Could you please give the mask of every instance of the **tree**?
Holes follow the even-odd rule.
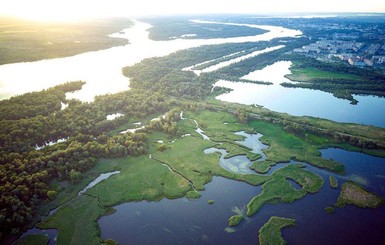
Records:
[[[53,190],[49,190],[48,192],[47,190],[47,196],[49,199],[50,200],[54,200],[57,194],[57,192]]]
[[[78,183],[81,179],[82,175],[80,172],[73,169],[72,169],[69,174],[69,176],[71,183],[76,184],[74,183]]]

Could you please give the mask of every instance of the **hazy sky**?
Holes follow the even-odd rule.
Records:
[[[219,13],[272,13],[295,12],[380,12],[385,13],[385,0],[278,0],[0,0],[0,16],[12,16],[23,17],[42,20],[60,20],[96,17],[117,16],[165,15],[178,14]]]

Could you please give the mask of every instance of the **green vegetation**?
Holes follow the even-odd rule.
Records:
[[[6,18],[0,18],[0,65],[10,63],[33,61],[47,59],[70,56],[90,51],[94,51],[127,44],[129,42],[125,39],[108,37],[108,35],[118,32],[133,25],[132,21],[118,18],[112,19],[96,20],[79,23],[51,23],[35,22]]]
[[[184,17],[170,17],[166,18],[162,17],[163,18],[157,18],[145,19],[145,21],[150,23],[153,27],[149,28],[149,38],[158,41],[174,39],[178,38],[191,39],[198,39],[221,38],[237,37],[242,36],[250,36],[262,34],[266,32],[265,30],[255,28],[240,26],[235,26],[219,24],[212,25],[214,24],[195,23],[188,20]]]
[[[99,205],[97,199],[86,195],[82,195],[61,208],[52,216],[48,220],[41,224],[37,227],[46,229],[50,228],[54,228],[58,229],[57,244],[99,244],[101,241],[98,235],[97,228],[97,219],[105,213]]]
[[[303,161],[318,167],[327,169],[334,172],[343,173],[343,165],[335,161],[321,158],[318,149],[317,144],[311,144],[302,138],[288,133],[278,125],[262,121],[251,121],[249,124],[254,130],[263,134],[264,136],[260,139],[264,144],[268,144],[270,148],[264,151],[267,157],[265,161],[276,162],[288,162],[291,160]]]
[[[271,167],[276,165],[276,163],[275,162],[267,161],[256,161],[249,167],[252,169],[256,171],[257,173],[262,174],[266,174],[271,168]]]
[[[119,245],[118,242],[115,241],[110,239],[106,239],[108,240],[104,240],[102,243],[102,245]]]
[[[329,206],[325,208],[325,211],[329,214],[331,214],[335,212],[335,208],[330,206]]]
[[[385,157],[385,130],[377,127],[338,123],[313,117],[296,117],[281,113],[273,112],[261,107],[240,105],[210,100],[212,82],[224,77],[237,79],[251,71],[281,59],[282,54],[305,41],[299,38],[299,42],[288,43],[285,48],[244,61],[213,73],[199,76],[180,69],[208,60],[215,59],[212,64],[223,60],[222,56],[241,51],[247,53],[273,45],[278,45],[280,41],[206,46],[177,52],[165,57],[147,59],[140,63],[123,69],[124,74],[130,77],[130,91],[99,96],[91,103],[85,103],[75,100],[66,100],[64,93],[80,89],[84,82],[69,83],[39,92],[30,93],[0,102],[0,215],[0,229],[5,237],[9,234],[18,235],[26,225],[35,223],[50,210],[61,205],[60,209],[53,215],[42,221],[38,226],[44,228],[57,228],[59,232],[57,244],[88,244],[111,243],[100,239],[97,223],[98,218],[113,213],[113,206],[129,201],[158,201],[164,198],[197,198],[214,176],[220,176],[254,185],[262,185],[262,193],[251,200],[247,206],[247,216],[252,216],[266,203],[290,203],[303,197],[308,193],[316,193],[323,186],[323,178],[305,169],[302,164],[289,164],[270,175],[251,174],[243,175],[227,171],[218,164],[220,154],[204,154],[205,149],[216,147],[227,151],[226,159],[238,155],[245,155],[253,163],[252,167],[258,173],[267,173],[271,167],[278,163],[286,164],[292,160],[305,162],[335,173],[344,173],[343,165],[335,161],[321,158],[319,148],[337,147]],[[263,134],[261,141],[270,146],[265,151],[267,158],[263,161],[254,161],[261,157],[235,141],[240,141],[244,138],[234,133],[240,131]],[[343,187],[339,201],[344,204],[356,204],[356,199],[371,200],[372,196],[351,187]],[[78,197],[77,193],[99,174],[120,169],[119,174],[107,179]],[[119,132],[131,127],[140,120],[145,127],[141,132],[121,134]],[[331,70],[309,68],[309,73],[326,78],[333,75]],[[113,113],[123,113],[122,117],[109,121],[106,116]],[[198,125],[211,140],[204,140],[196,131]],[[230,218],[233,225],[240,222],[243,215],[238,214]],[[47,144],[64,138],[68,140],[54,145]],[[61,110],[61,101],[69,104],[68,108]],[[302,189],[295,189],[290,181],[297,183]],[[186,119],[181,121],[180,114],[182,109]],[[354,70],[352,80],[357,76],[362,76]],[[343,94],[343,89],[333,92]],[[60,54],[54,51],[55,58]],[[182,137],[185,133],[192,136]],[[159,120],[150,120],[159,116]]]
[[[339,207],[343,207],[346,205],[354,205],[361,208],[376,208],[385,204],[384,199],[380,197],[375,194],[369,192],[359,185],[353,182],[348,181],[343,184],[341,190],[340,196],[338,197],[337,204]]]
[[[228,221],[228,226],[230,227],[234,227],[238,225],[244,218],[243,215],[234,215],[230,217]]]
[[[329,175],[329,181],[330,187],[335,189],[338,188],[338,181],[335,176],[331,175],[330,177]]]
[[[215,203],[215,201],[213,200],[208,200],[208,204],[211,205]]]
[[[293,73],[285,76],[292,81],[299,82],[310,82],[317,79],[339,79],[363,81],[363,78],[357,75],[354,75],[350,73],[345,73],[321,70],[314,67],[305,67],[297,68],[295,67],[300,65],[298,63],[294,63],[294,67],[289,70]]]
[[[299,164],[292,164],[280,169],[276,171],[272,174],[272,179],[263,184],[262,188],[262,192],[257,196],[252,199],[247,205],[247,210],[246,215],[250,217],[257,213],[262,206],[267,203],[271,203],[271,204],[283,202],[284,203],[291,203],[303,197],[308,193],[315,193],[319,191],[323,184],[323,178],[307,170],[303,169],[303,166]],[[300,190],[296,190],[292,185],[292,184],[286,180],[288,179],[292,180],[299,184],[303,188]]]
[[[282,85],[286,87],[297,87],[321,90],[327,92],[333,93],[333,95],[339,98],[350,100],[352,104],[356,104],[359,102],[353,98],[352,94],[365,94],[370,95],[385,96],[385,91],[384,87],[385,81],[385,75],[375,69],[369,68],[364,69],[337,62],[322,62],[315,59],[305,57],[296,55],[290,55],[286,58],[293,61],[294,65],[291,69],[293,74],[285,76],[296,83],[283,83]]]
[[[286,244],[286,242],[282,237],[281,232],[282,228],[295,226],[295,220],[293,219],[280,217],[272,216],[267,223],[265,223],[261,229],[259,231],[259,243],[262,245],[281,245]]]
[[[47,235],[39,234],[31,234],[33,235],[29,235],[20,239],[16,242],[15,241],[14,245],[44,245],[48,244],[49,240],[49,238]]]
[[[201,196],[201,195],[198,191],[192,190],[194,191],[190,191],[186,193],[186,197],[191,200],[195,199],[199,199]]]

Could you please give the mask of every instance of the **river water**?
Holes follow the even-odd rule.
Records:
[[[272,82],[272,85],[268,85],[238,82],[234,82],[223,80],[218,81],[215,86],[228,88],[233,90],[231,92],[218,96],[217,99],[229,102],[233,102],[250,105],[255,104],[261,105],[271,110],[286,113],[297,116],[310,116],[324,118],[339,122],[349,122],[368,125],[372,125],[385,128],[385,98],[381,98],[374,96],[361,96],[355,95],[354,98],[360,102],[356,105],[350,104],[350,101],[336,98],[332,94],[316,90],[297,88],[285,88],[279,84],[285,82],[291,82],[283,76],[290,74],[289,68],[291,65],[291,61],[279,61],[260,70],[255,71],[241,78],[255,81]]]
[[[277,37],[293,37],[303,34],[299,31],[280,27],[253,25],[251,27],[264,29],[270,31],[261,35],[241,37],[210,39],[178,39],[166,41],[153,41],[148,38],[148,30],[152,26],[142,22],[135,21],[135,25],[131,28],[126,29],[121,32],[113,34],[110,36],[128,39],[130,43],[124,46],[107,49],[93,52],[89,52],[70,57],[21,63],[9,64],[0,66],[0,99],[4,99],[16,95],[32,91],[36,91],[44,89],[69,81],[73,81],[82,80],[87,82],[81,91],[68,95],[69,98],[77,98],[84,101],[92,101],[95,95],[110,93],[114,93],[128,89],[129,85],[128,79],[122,75],[121,68],[125,66],[132,65],[146,58],[166,55],[179,50],[205,45],[213,44],[234,43],[261,41],[267,41]]]
[[[93,52],[89,52],[69,57],[31,62],[9,64],[0,66],[0,99],[5,99],[18,94],[45,89],[69,81],[83,80],[87,82],[80,91],[66,94],[68,98],[75,98],[85,101],[92,101],[95,95],[118,92],[129,89],[129,78],[122,76],[121,67],[132,65],[146,58],[166,55],[179,50],[205,45],[214,44],[266,41],[280,37],[294,37],[303,34],[299,31],[275,26],[215,22],[198,20],[192,20],[196,23],[214,24],[223,24],[265,29],[269,31],[261,35],[241,37],[208,39],[179,39],[164,41],[155,41],[148,39],[148,30],[151,26],[145,23],[136,21],[134,26],[110,36],[128,39],[131,44]],[[228,81],[218,81],[215,86],[224,86],[234,90],[230,93],[222,95],[216,99],[247,104],[259,104],[275,111],[301,116],[305,115],[324,118],[342,122],[350,122],[385,127],[385,99],[372,96],[354,96],[360,103],[352,106],[348,101],[335,98],[331,94],[319,91],[295,88],[284,88],[278,84],[288,80],[282,76],[288,74],[288,61],[282,61],[248,75],[244,79],[269,81],[275,83],[271,86],[247,83],[235,83]],[[273,50],[282,46],[267,48],[265,52]],[[226,66],[232,64],[227,62]],[[208,73],[211,69],[206,69]]]

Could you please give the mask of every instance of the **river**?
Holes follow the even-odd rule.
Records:
[[[264,41],[279,37],[295,37],[302,34],[300,31],[274,26],[216,22],[197,20],[191,20],[196,23],[214,24],[222,24],[264,29],[269,31],[261,35],[241,37],[205,39],[179,39],[164,41],[153,41],[148,38],[148,30],[151,26],[143,22],[135,21],[133,27],[125,29],[121,32],[112,34],[110,36],[128,39],[130,43],[124,46],[109,48],[109,49],[85,53],[69,57],[29,62],[10,64],[0,66],[0,99],[5,99],[18,94],[45,89],[64,82],[82,80],[86,82],[82,90],[67,94],[68,99],[75,98],[85,101],[92,101],[95,95],[120,92],[129,89],[129,79],[123,76],[120,68],[137,63],[146,58],[164,56],[176,51],[189,48],[212,44],[234,43]],[[335,98],[332,94],[319,91],[297,88],[284,88],[278,84],[288,80],[282,76],[287,74],[287,61],[282,61],[244,77],[244,79],[261,80],[273,82],[271,86],[247,83],[235,83],[228,81],[218,81],[216,85],[230,88],[234,90],[230,93],[219,96],[216,99],[233,102],[262,105],[271,110],[299,116],[305,115],[324,118],[341,122],[350,122],[385,127],[385,99],[372,96],[354,96],[360,103],[352,106],[348,101]],[[273,50],[282,46],[267,48],[265,52]],[[232,64],[227,61],[226,65]]]
[[[148,39],[148,30],[151,26],[143,22],[135,21],[133,26],[110,36],[128,39],[130,43],[124,46],[109,48],[109,49],[85,53],[69,57],[31,62],[8,64],[0,66],[0,99],[5,99],[10,97],[28,92],[41,90],[69,81],[73,81],[82,80],[87,82],[81,91],[70,94],[67,94],[68,98],[75,98],[85,101],[92,101],[95,95],[114,93],[129,89],[129,80],[122,75],[121,68],[127,66],[135,64],[146,58],[166,55],[179,50],[205,45],[213,44],[234,43],[258,41],[266,41],[278,37],[293,37],[303,34],[299,31],[279,27],[256,25],[252,25],[251,27],[264,29],[270,31],[261,35],[229,38],[205,39],[178,39],[166,41],[155,41]]]
[[[261,105],[271,110],[286,113],[297,116],[310,116],[324,118],[339,122],[345,122],[377,126],[385,128],[385,98],[373,96],[363,96],[355,95],[354,98],[360,102],[356,105],[353,105],[347,100],[338,99],[331,94],[322,91],[298,88],[289,88],[283,87],[279,84],[285,82],[291,82],[283,76],[290,74],[289,68],[291,65],[291,61],[279,61],[260,70],[255,71],[241,78],[256,81],[271,82],[273,85],[268,85],[240,82],[234,82],[223,80],[218,81],[214,86],[230,88],[231,92],[218,96],[217,99],[229,102],[233,102],[250,105],[255,104]]]

